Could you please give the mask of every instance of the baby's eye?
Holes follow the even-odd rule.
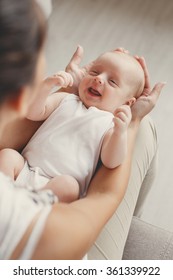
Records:
[[[96,76],[99,74],[98,71],[94,70],[92,70],[88,73],[91,75]]]
[[[112,79],[109,80],[111,84],[116,85],[117,85],[116,81]]]

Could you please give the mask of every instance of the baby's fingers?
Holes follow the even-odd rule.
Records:
[[[120,111],[116,113],[115,116],[117,118],[124,122],[126,121],[127,117],[125,113],[121,111]]]
[[[64,71],[59,71],[59,72],[54,75],[54,76],[57,80],[58,85],[63,87],[72,86],[73,84],[73,80],[72,76],[68,73]]]
[[[131,115],[131,110],[130,106],[126,105],[123,105],[121,106],[115,110],[114,115],[116,115],[121,112],[125,114],[127,116]]]
[[[119,116],[115,116],[113,120],[114,124],[114,125],[116,128],[120,127],[124,127],[124,122]]]
[[[128,125],[130,122],[132,117],[131,110],[130,106],[126,105],[124,105],[116,109],[115,113],[114,114],[116,118],[117,116],[120,120]]]

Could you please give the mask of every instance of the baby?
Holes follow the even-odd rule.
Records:
[[[122,163],[126,155],[127,147],[127,129],[131,119],[131,111],[130,107],[142,93],[144,86],[144,73],[142,68],[136,59],[128,54],[117,51],[110,51],[99,56],[93,63],[89,71],[84,78],[80,82],[77,94],[71,94],[64,92],[58,92],[51,94],[49,90],[45,90],[37,96],[28,113],[28,118],[32,120],[45,120],[24,149],[21,155],[15,151],[10,149],[1,150],[0,161],[0,169],[6,174],[12,177],[21,187],[32,186],[36,191],[44,188],[51,189],[61,202],[71,202],[85,195],[89,183],[96,168],[99,158],[107,168],[114,168]],[[44,81],[48,89],[52,85],[57,85],[63,87],[71,86],[73,82],[71,75],[65,72],[59,72],[58,74],[48,78]]]

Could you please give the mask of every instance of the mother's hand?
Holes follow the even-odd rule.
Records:
[[[149,74],[145,60],[143,57],[135,56],[134,56],[136,59],[140,64],[143,69],[144,73],[145,82],[143,92],[139,98],[136,101],[131,108],[132,112],[132,121],[137,120],[139,121],[149,113],[150,113],[155,106],[160,95],[161,91],[165,84],[166,83],[157,83],[151,91]],[[125,53],[129,53],[129,51],[121,47],[116,49],[115,50],[115,51],[119,51]]]
[[[142,95],[139,97],[131,108],[132,112],[132,120],[139,120],[139,121],[149,113],[150,113],[155,106],[160,95],[161,91],[165,84],[166,83],[157,83],[151,91],[151,88],[150,83],[149,74],[146,63],[144,58],[142,57],[135,56],[135,57],[138,61],[143,69],[144,73],[145,81],[144,89]]]
[[[132,121],[139,120],[139,121],[149,113],[150,113],[155,106],[160,95],[162,89],[165,84],[166,83],[157,83],[151,91],[147,94],[143,93],[136,101],[132,106],[131,108],[132,114]]]

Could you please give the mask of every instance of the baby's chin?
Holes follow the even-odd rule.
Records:
[[[88,108],[92,106],[93,105],[90,105],[86,100],[82,100],[84,99],[79,96],[80,100],[86,108]]]

